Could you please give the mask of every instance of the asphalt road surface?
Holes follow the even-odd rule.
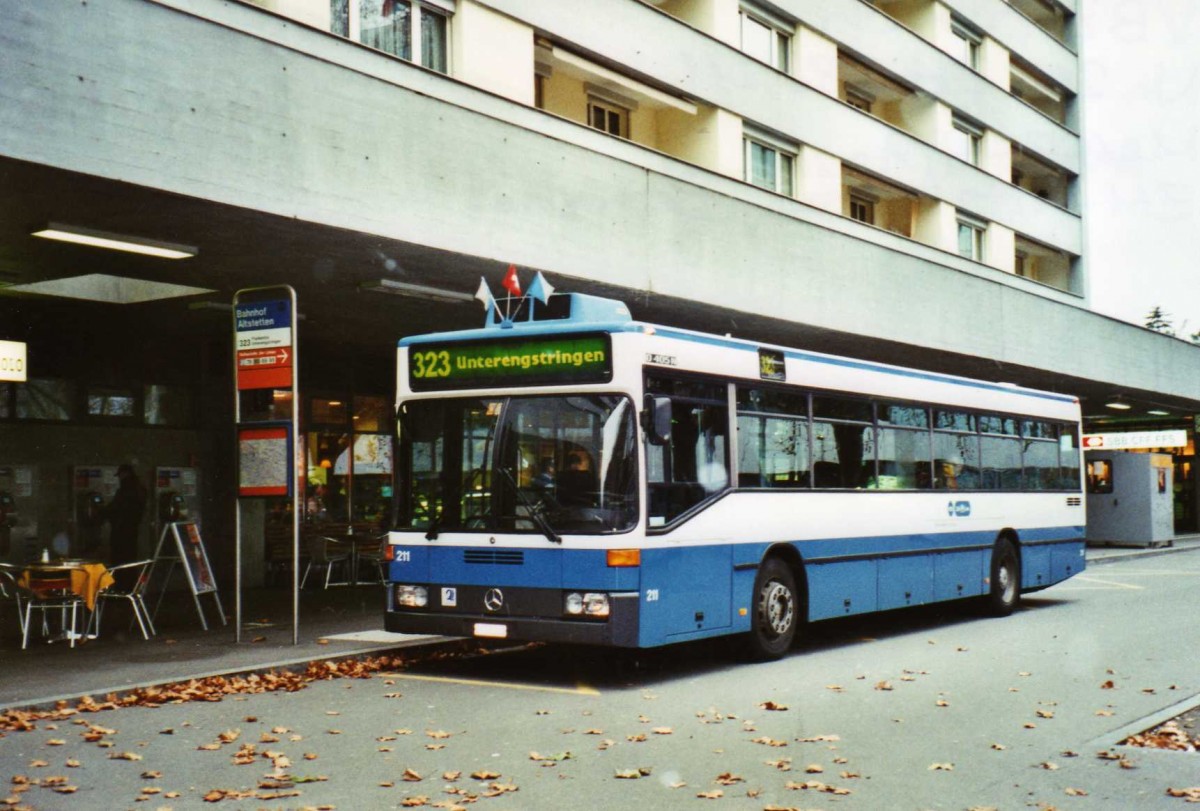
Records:
[[[1097,566],[1059,586],[1026,598],[1023,609],[1007,619],[984,618],[969,605],[941,606],[813,625],[800,649],[777,663],[742,665],[728,643],[704,643],[634,654],[550,646],[522,647],[426,664],[403,672],[314,683],[302,690],[87,714],[0,737],[0,802],[41,809],[338,808],[592,809],[625,808],[868,809],[1184,809],[1187,803],[1166,790],[1200,786],[1200,754],[1118,747],[1123,738],[1200,703],[1200,632],[1195,618],[1200,554],[1188,553]]]

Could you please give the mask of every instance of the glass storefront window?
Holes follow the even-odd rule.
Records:
[[[393,422],[392,410],[386,398],[381,396],[357,396],[353,396],[353,429],[359,433],[381,432],[390,433]]]
[[[191,391],[182,387],[149,384],[143,387],[143,415],[146,425],[183,426],[191,423]]]
[[[349,434],[336,432],[309,432],[306,436],[306,484],[305,517],[308,522],[319,523],[346,522],[348,518],[350,451]]]
[[[76,389],[73,381],[57,379],[30,379],[16,388],[16,415],[17,419],[68,421],[73,417],[73,404]]]
[[[345,425],[350,417],[345,397],[334,397],[313,397],[310,401],[310,425]]]
[[[134,393],[130,390],[121,388],[102,388],[90,387],[87,392],[87,412],[88,416],[129,418],[134,416],[136,400]]]

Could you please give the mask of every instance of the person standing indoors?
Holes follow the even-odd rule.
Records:
[[[109,540],[111,564],[118,564],[138,560],[138,536],[147,498],[147,491],[140,482],[132,466],[128,464],[118,466],[117,475],[119,482],[118,488],[106,510],[106,516],[110,525],[110,533]]]

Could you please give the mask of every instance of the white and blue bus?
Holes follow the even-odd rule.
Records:
[[[385,626],[389,631],[640,647],[742,633],[758,658],[783,656],[803,622],[974,597],[1002,616],[1017,607],[1021,593],[1046,588],[1084,570],[1085,539],[1078,401],[1075,397],[635,322],[624,303],[567,293],[539,302],[525,297],[511,320],[492,307],[482,329],[407,337],[398,343],[397,514],[386,548],[388,592]]]

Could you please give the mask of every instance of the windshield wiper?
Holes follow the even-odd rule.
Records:
[[[527,497],[520,489],[511,472],[505,467],[497,466],[497,470],[502,474],[504,479],[509,483],[521,504],[528,512],[530,518],[544,535],[552,542],[562,544],[562,539],[553,529],[536,504],[531,504]]]
[[[437,540],[439,535],[440,523],[440,514],[431,516],[429,527],[425,535],[426,540]]]

